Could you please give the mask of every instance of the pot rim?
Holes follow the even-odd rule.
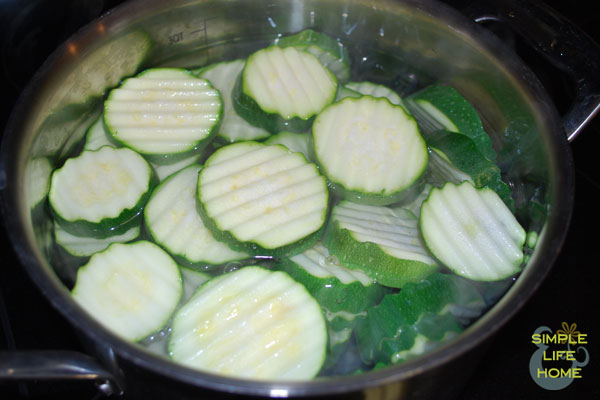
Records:
[[[11,115],[2,141],[1,176],[5,181],[1,193],[2,210],[6,229],[19,260],[25,267],[29,276],[47,299],[72,325],[96,342],[106,343],[120,356],[145,369],[191,385],[226,392],[279,397],[343,393],[394,382],[413,377],[425,371],[437,368],[459,355],[466,353],[492,337],[520,309],[539,286],[554,262],[566,236],[571,217],[574,192],[574,169],[570,148],[556,111],[540,82],[524,63],[497,38],[462,15],[456,10],[442,3],[413,0],[403,2],[443,21],[460,33],[469,36],[483,51],[495,54],[493,58],[517,80],[529,98],[534,99],[535,108],[544,118],[547,152],[551,159],[549,176],[556,180],[550,182],[551,209],[532,258],[527,266],[507,292],[496,304],[464,332],[433,351],[404,363],[364,374],[296,382],[242,380],[198,371],[173,362],[118,337],[104,328],[73,301],[67,289],[54,274],[50,267],[39,262],[40,255],[26,244],[32,239],[13,210],[19,207],[17,196],[8,193],[12,187],[5,185],[16,173],[14,147],[18,143],[19,117],[24,114],[38,84],[49,70],[54,67],[66,50],[66,43],[54,51],[35,75],[21,95]],[[115,24],[141,7],[142,1],[130,1],[119,6],[100,17],[105,25]],[[93,27],[93,21],[70,38],[85,41]],[[149,5],[144,1],[144,9],[161,3],[157,0]]]

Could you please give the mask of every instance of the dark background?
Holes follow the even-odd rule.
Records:
[[[597,258],[600,196],[600,174],[597,162],[600,120],[595,119],[571,145],[576,169],[576,192],[573,219],[560,256],[541,287],[513,319],[500,330],[460,398],[465,399],[600,399],[599,367],[600,353],[597,300],[594,295],[598,290],[597,270],[600,266]],[[0,76],[1,82],[0,133],[4,126],[16,99],[32,75],[51,52],[81,26],[120,2],[116,0],[0,0]],[[2,245],[0,273],[0,351],[7,349],[79,349],[78,339],[62,316],[54,310],[20,268],[2,230],[0,240]],[[531,342],[531,335],[538,326],[545,325],[556,331],[563,322],[576,323],[579,331],[587,334],[590,362],[582,371],[582,377],[561,391],[547,391],[537,386],[530,377],[528,367],[530,357],[537,348]],[[0,384],[0,399],[39,399],[44,398],[83,399],[102,398],[91,384],[81,383],[68,386],[35,382]],[[600,18],[596,11],[596,2],[547,0],[549,4],[595,39],[600,42]],[[562,112],[570,100],[569,81],[551,68],[535,55],[517,46],[516,50],[540,77]],[[468,1],[446,1],[461,9]]]

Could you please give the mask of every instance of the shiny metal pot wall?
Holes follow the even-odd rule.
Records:
[[[3,379],[33,376],[17,367],[42,360],[51,369],[38,371],[37,378],[85,377],[100,380],[103,391],[123,390],[134,398],[167,391],[172,398],[223,392],[268,396],[340,395],[344,398],[440,398],[453,396],[473,368],[482,344],[514,314],[540,283],[558,253],[570,219],[573,188],[572,163],[563,126],[553,106],[534,75],[515,56],[490,35],[442,4],[416,1],[260,0],[247,1],[221,0],[130,1],[82,29],[51,56],[23,94],[13,114],[2,147],[2,195],[6,226],[23,265],[46,296],[75,325],[96,361],[80,354],[14,354],[3,359],[13,367],[11,376],[2,368]],[[462,335],[433,352],[406,363],[367,374],[303,382],[251,382],[210,375],[187,369],[120,339],[104,329],[71,300],[67,286],[74,278],[72,273],[50,260],[50,226],[48,218],[34,221],[29,205],[36,189],[27,168],[32,159],[49,156],[56,163],[72,152],[91,122],[100,114],[104,95],[122,79],[146,67],[162,65],[192,67],[246,55],[283,34],[296,32],[309,27],[339,38],[349,46],[354,68],[364,78],[391,84],[407,92],[432,82],[447,83],[459,89],[478,109],[500,155],[500,163],[521,208],[519,216],[526,228],[541,231],[539,242],[527,266],[505,297]],[[547,218],[538,219],[524,207],[533,197],[547,208]],[[594,104],[589,103],[581,114],[591,115]],[[63,369],[52,362],[61,358]]]

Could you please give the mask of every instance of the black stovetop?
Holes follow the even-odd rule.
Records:
[[[576,167],[576,192],[573,219],[561,254],[541,287],[511,321],[500,330],[462,395],[461,399],[558,399],[578,397],[585,399],[600,398],[600,372],[597,361],[600,356],[598,316],[594,294],[598,285],[593,273],[598,266],[595,253],[600,223],[598,208],[600,197],[600,171],[596,163],[600,125],[600,119],[595,119],[571,145]],[[2,0],[0,4],[2,104],[0,111],[0,132],[2,131],[14,102],[32,75],[51,51],[80,27],[121,1],[117,0]],[[43,296],[20,267],[3,231],[0,238],[3,263],[0,269],[0,350],[51,349],[80,350],[79,342],[71,327]],[[588,349],[591,361],[582,371],[582,377],[563,390],[549,391],[536,386],[529,374],[529,360],[536,348],[531,342],[531,335],[537,327],[545,325],[556,331],[564,322],[577,324],[577,330],[588,334]],[[0,383],[0,399],[38,399],[47,398],[84,399],[103,398],[91,383],[66,384],[39,382]],[[555,1],[546,1],[600,42],[600,18],[594,11],[594,2]],[[462,6],[466,1],[456,2]]]

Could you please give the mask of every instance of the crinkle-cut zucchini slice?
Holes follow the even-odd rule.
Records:
[[[374,283],[373,279],[362,271],[343,267],[335,256],[331,256],[327,249],[319,242],[311,248],[300,254],[281,260],[278,264],[278,268],[286,272],[299,283],[303,284],[322,307],[327,323],[329,337],[328,344],[328,359],[326,363],[326,367],[332,366],[338,359],[344,349],[348,346],[354,326],[359,316],[366,315],[366,309],[376,304],[383,297],[384,291],[383,287]]]
[[[368,81],[355,81],[353,82],[348,82],[345,87],[363,95],[369,95],[373,97],[380,97],[387,98],[392,104],[402,106],[403,109],[409,113],[408,109],[399,94],[389,87],[384,85]]]
[[[78,156],[67,160],[62,167],[54,171],[51,180],[49,200],[55,218],[65,230],[75,235],[101,238],[123,233],[139,222],[138,218],[151,192],[157,181],[153,169],[141,155],[127,148],[116,148],[105,146],[95,151],[84,151]]]
[[[221,92],[223,103],[223,119],[218,134],[219,137],[230,143],[247,140],[260,140],[268,137],[270,133],[262,128],[251,125],[244,119],[238,115],[234,108],[231,96],[235,83],[245,64],[245,59],[237,59],[237,60],[213,64],[193,71],[199,77],[209,80],[213,86]]]
[[[350,58],[346,47],[339,41],[328,35],[310,29],[306,29],[295,34],[281,37],[276,40],[276,44],[281,47],[287,47],[292,46],[309,52],[317,57],[321,62],[325,66],[335,75],[339,82],[347,81],[350,77]]]
[[[383,285],[398,288],[409,282],[419,281],[438,269],[438,264],[430,255],[422,242],[417,218],[408,210],[401,208],[394,208],[358,204],[347,201],[343,201],[334,207],[323,240],[329,251],[339,259],[341,264],[347,267],[361,270]]]
[[[133,240],[139,237],[141,229],[139,225],[132,227],[123,234],[115,235],[104,238],[98,238],[74,235],[66,231],[56,222],[54,225],[54,236],[56,243],[62,247],[67,253],[75,257],[89,257],[98,252],[105,250],[111,243],[125,243]]]
[[[53,168],[50,159],[47,157],[36,157],[27,162],[25,170],[25,178],[27,193],[27,199],[30,209],[33,210],[42,204],[47,197],[50,186],[50,180]]]
[[[511,196],[510,188],[502,179],[500,168],[496,164],[485,157],[478,149],[473,140],[465,135],[460,135],[444,130],[439,130],[425,134],[425,139],[431,150],[429,167],[430,177],[440,186],[447,182],[458,184],[464,181],[470,181],[476,188],[489,187],[498,194],[510,209],[514,209],[514,201]]]
[[[248,141],[228,145],[219,149],[209,157],[199,175],[197,191],[199,211],[206,225],[217,239],[225,242],[234,249],[247,252],[252,255],[279,256],[302,252],[313,245],[318,239],[327,217],[329,195],[326,181],[314,164],[308,162],[301,153],[293,152],[281,145],[266,145],[256,142]]]
[[[491,139],[484,129],[480,117],[471,103],[459,92],[451,86],[443,85],[430,85],[406,97],[406,104],[418,122],[424,134],[442,129],[453,132],[463,134],[471,138],[483,156],[492,161],[496,161],[496,153],[493,148]]]
[[[174,360],[196,369],[234,377],[261,380],[307,380],[313,378],[319,371],[324,362],[327,343],[327,330],[320,306],[310,295],[303,286],[281,271],[271,271],[261,267],[248,266],[207,281],[174,316],[168,351]]]
[[[526,233],[509,209],[496,193],[488,188],[476,189],[470,182],[466,181],[458,185],[448,183],[441,188],[433,188],[422,206],[420,220],[421,231],[426,245],[435,257],[457,274],[473,280],[492,281],[500,280],[513,275],[520,271],[524,256],[523,249],[526,237]]]
[[[274,45],[258,51],[249,56],[244,68],[237,81],[233,93],[234,107],[237,113],[253,125],[261,127],[272,133],[283,131],[304,132],[310,129],[314,116],[335,100],[338,87],[336,78],[314,55],[293,47],[281,47]]]
[[[130,341],[138,341],[160,330],[167,325],[182,295],[182,279],[178,266],[170,256],[158,246],[148,241],[140,241],[128,244],[113,243],[107,249],[92,256],[87,264],[78,270],[76,283],[72,291],[72,296],[90,315],[116,334]]]
[[[131,78],[125,80],[121,86],[111,91],[105,103],[104,116],[105,125],[114,140],[158,162],[169,157],[184,157],[194,152],[199,152],[217,133],[222,116],[223,108],[220,92],[212,86],[208,80],[199,78],[187,70],[175,68],[151,68]]]
[[[104,146],[109,146],[116,147],[115,143],[109,139],[109,134],[106,129],[104,125],[104,117],[102,113],[98,118],[88,129],[86,133],[84,146],[84,150],[97,150]]]
[[[387,99],[363,96],[359,98],[348,97],[329,106],[316,117],[312,130],[312,137],[315,155],[320,168],[334,186],[346,198],[354,201],[382,205],[395,203],[415,185],[425,170],[428,162],[427,147],[414,119],[399,106],[392,105]]]
[[[191,165],[176,173],[160,184],[154,191],[144,210],[144,218],[146,228],[154,240],[169,252],[179,263],[199,266],[204,265],[216,265],[231,261],[247,258],[247,254],[232,250],[225,244],[216,240],[206,227],[197,211],[196,202],[196,186],[201,165]]]
[[[311,160],[310,155],[310,135],[306,133],[297,133],[285,131],[271,136],[266,140],[262,143],[269,145],[280,144],[292,151],[301,153],[308,159],[306,160]]]
[[[422,281],[406,284],[400,292],[385,295],[379,304],[367,310],[366,316],[359,319],[355,331],[361,359],[367,364],[383,363],[387,365],[400,362],[423,353],[429,348],[463,330],[459,321],[464,319],[467,309],[471,311],[470,317],[476,318],[485,308],[485,300],[471,281],[452,274],[434,273]]]

